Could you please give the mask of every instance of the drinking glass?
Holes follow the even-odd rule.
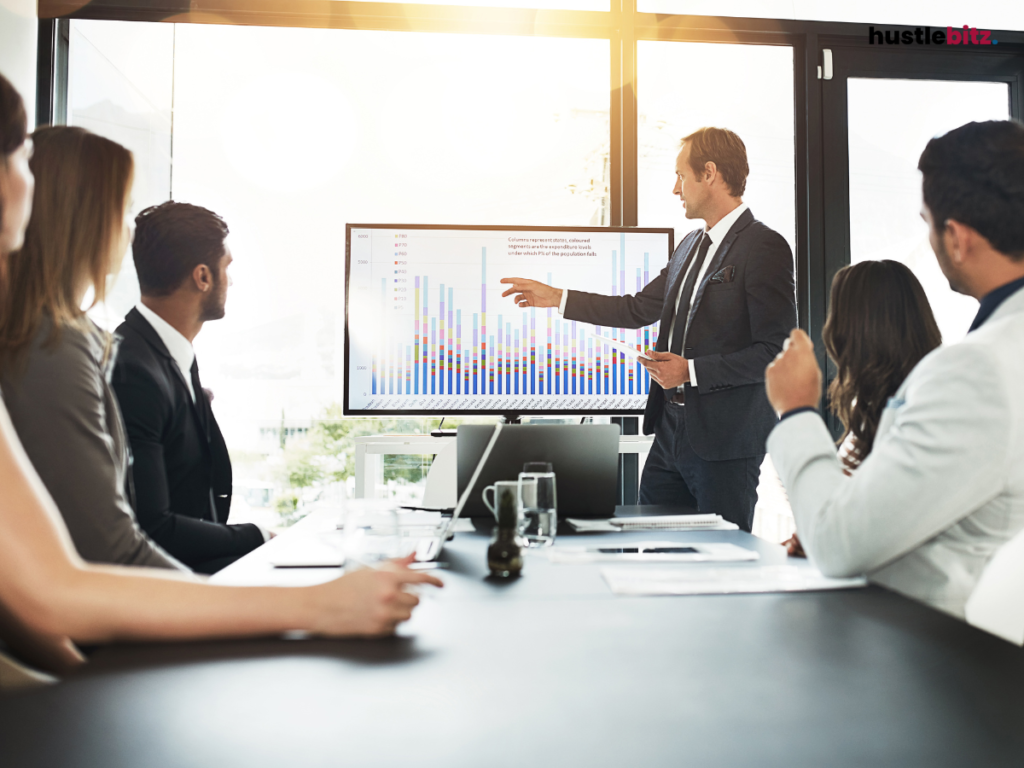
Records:
[[[527,462],[519,476],[518,488],[521,534],[525,539],[529,547],[544,547],[552,545],[556,537],[557,517],[556,482],[552,464],[545,462]]]

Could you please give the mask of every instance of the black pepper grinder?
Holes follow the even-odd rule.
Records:
[[[520,576],[523,566],[522,541],[518,533],[518,514],[515,494],[505,494],[500,497],[497,513],[497,526],[491,543],[488,548],[488,564],[492,576],[500,578],[514,578]]]

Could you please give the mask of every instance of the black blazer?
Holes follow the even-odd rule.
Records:
[[[686,359],[697,360],[698,387],[686,383],[684,411],[687,435],[696,454],[704,460],[726,460],[764,455],[766,438],[777,420],[764,391],[764,372],[796,324],[794,268],[792,253],[784,238],[760,222],[747,210],[740,216],[719,245],[701,283],[695,289],[685,335],[683,318],[678,318],[674,341]],[[637,328],[661,320],[656,351],[667,351],[668,328],[677,294],[691,258],[695,255],[703,229],[697,229],[683,238],[665,269],[638,294],[618,297],[570,291],[566,301],[565,318],[611,327]],[[653,381],[644,416],[644,434],[652,434],[666,407],[665,391]]]
[[[231,498],[231,463],[221,432],[213,419],[209,440],[201,426],[200,418],[181,371],[151,324],[134,308],[116,331],[122,337],[112,381],[124,418],[133,457],[132,467],[138,523],[155,541],[195,571],[212,573],[264,543],[263,534],[256,525],[226,525]],[[195,396],[206,397],[200,390]]]

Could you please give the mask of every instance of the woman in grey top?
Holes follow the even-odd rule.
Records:
[[[428,574],[408,570],[402,560],[388,568],[359,570],[318,586],[289,588],[232,587],[207,585],[192,575],[177,571],[86,564],[75,550],[61,515],[22,447],[0,397],[0,642],[37,666],[60,672],[82,662],[74,642],[98,643],[119,640],[164,640],[271,635],[297,629],[324,636],[387,635],[410,616],[419,599],[405,590],[409,583],[441,584]],[[27,138],[24,104],[7,80],[0,75],[0,308],[22,301],[8,286],[6,265],[10,254],[21,249],[33,204],[32,140]],[[72,169],[45,167],[58,175],[39,184],[71,183],[83,199],[100,191]],[[68,221],[43,218],[46,227],[67,228]],[[0,651],[0,687],[6,683],[4,654]],[[112,457],[115,453],[113,436],[108,437]]]
[[[87,291],[93,289],[93,304],[103,300],[108,275],[117,273],[131,237],[123,214],[132,184],[132,156],[118,144],[79,128],[51,127],[34,133],[35,213],[20,251],[8,258],[8,291],[13,300],[0,305],[0,383],[8,412],[24,448],[62,514],[79,554],[89,562],[186,569],[146,537],[137,523],[128,497],[128,455],[124,425],[109,379],[115,349],[112,337],[98,328],[81,310]]]

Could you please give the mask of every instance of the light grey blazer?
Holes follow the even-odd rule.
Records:
[[[108,382],[113,365],[113,354],[105,361],[106,336],[89,321],[89,332],[71,328],[62,329],[55,347],[47,344],[52,328],[52,318],[45,316],[29,349],[13,366],[6,366],[0,378],[4,401],[24,449],[63,516],[79,554],[89,562],[187,569],[148,538],[138,525],[127,495],[129,464],[126,434],[116,397]]]
[[[801,413],[780,421],[769,437],[768,450],[789,495],[801,541],[811,561],[828,576],[867,574],[869,579],[963,619],[968,598],[995,552],[1024,528],[1024,298],[1024,290],[1007,298],[983,325],[962,342],[937,349],[924,358],[907,377],[883,413],[872,452],[850,477],[844,475],[830,435],[817,414]]]

